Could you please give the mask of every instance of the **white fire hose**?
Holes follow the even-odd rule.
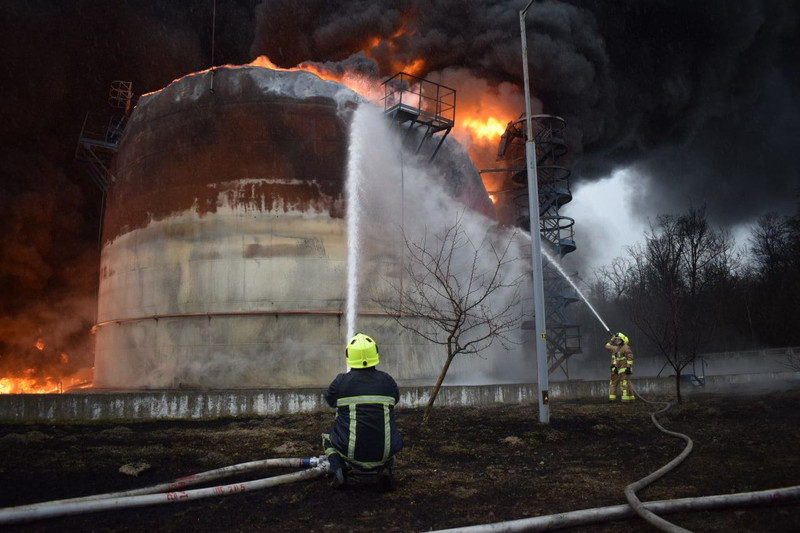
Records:
[[[634,389],[635,394],[642,400],[648,403],[667,404],[664,408],[651,414],[651,419],[658,429],[667,434],[685,440],[687,444],[682,453],[661,468],[642,479],[627,486],[624,491],[628,505],[622,505],[594,508],[516,520],[434,531],[429,533],[481,533],[540,532],[587,525],[639,516],[658,529],[670,533],[692,533],[661,518],[658,514],[709,510],[733,507],[756,506],[787,503],[791,501],[800,499],[800,486],[796,486],[752,492],[649,502],[640,502],[635,493],[673,469],[687,457],[693,448],[693,442],[688,436],[667,430],[657,422],[655,416],[669,409],[670,402],[655,402],[645,399]]]
[[[302,480],[320,477],[329,471],[329,463],[325,456],[298,459],[270,459],[234,465],[176,479],[171,482],[133,490],[25,505],[0,509],[0,524],[6,524],[120,508],[139,507],[167,503],[174,503],[211,497],[242,493]],[[180,490],[186,487],[253,470],[274,467],[295,467],[307,469],[297,472],[250,481],[191,490]]]
[[[510,521],[433,531],[428,533],[483,533],[540,532],[588,525],[630,518],[637,515],[629,505],[616,505],[548,515]],[[753,492],[671,500],[654,501],[642,503],[648,510],[660,514],[711,510],[734,507],[757,506],[784,503],[800,499],[800,485],[784,488]]]
[[[650,417],[652,422],[659,430],[668,435],[683,439],[687,444],[683,451],[671,461],[659,469],[636,482],[625,487],[624,493],[628,503],[638,516],[661,531],[669,533],[692,533],[689,531],[665,520],[646,508],[638,498],[635,493],[672,470],[685,460],[693,449],[693,441],[687,435],[667,430],[656,419],[657,415],[666,411],[671,407],[671,402],[655,402],[645,399],[635,390],[631,379],[631,387],[637,397],[649,404],[655,404],[659,403],[665,405],[661,410],[651,413]]]
[[[169,482],[138,489],[19,506],[0,509],[0,525],[121,508],[136,507],[193,500],[216,496],[236,494],[322,476],[329,471],[329,463],[325,456],[311,458],[269,459],[238,464],[179,478]],[[691,533],[665,520],[656,515],[681,512],[710,510],[732,507],[755,506],[786,503],[800,499],[800,486],[743,493],[647,502],[641,502],[634,493],[673,469],[685,459],[694,446],[689,436],[665,430],[654,417],[670,408],[670,403],[649,401],[636,392],[637,397],[648,403],[665,403],[666,407],[651,414],[651,420],[663,432],[683,439],[688,443],[681,454],[660,469],[625,488],[625,496],[629,504],[588,509],[517,520],[442,530],[432,533],[459,532],[470,533],[536,531],[548,531],[629,518],[638,515],[659,529],[671,533]],[[294,467],[307,469],[293,473],[250,481],[185,491],[183,488],[250,471],[276,467]]]

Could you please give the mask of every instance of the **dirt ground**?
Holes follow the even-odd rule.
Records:
[[[661,467],[681,452],[685,442],[660,432],[650,420],[650,414],[662,407],[640,401],[627,405],[588,401],[552,401],[550,425],[538,423],[538,405],[507,405],[477,408],[436,408],[428,425],[421,424],[421,409],[398,409],[398,422],[407,444],[396,460],[396,491],[380,495],[371,476],[354,477],[348,490],[333,490],[329,476],[255,491],[185,502],[53,518],[2,527],[3,531],[99,531],[128,532],[155,531],[227,531],[320,532],[424,531],[510,520],[624,503],[624,487]],[[221,420],[113,424],[7,425],[0,427],[0,507],[143,487],[228,465],[274,457],[307,457],[320,455],[319,435],[332,421],[332,413]],[[657,418],[665,428],[691,436],[695,448],[683,464],[639,493],[641,501],[691,497],[772,489],[800,484],[800,390],[737,397],[692,395]],[[692,531],[800,532],[800,501],[779,506],[673,514],[665,518]],[[571,531],[628,533],[656,531],[639,518],[577,528]],[[294,471],[270,470],[215,482],[228,484]]]

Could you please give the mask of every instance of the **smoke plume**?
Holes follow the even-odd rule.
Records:
[[[541,112],[565,117],[576,182],[606,176],[618,167],[632,167],[652,180],[653,188],[640,209],[656,213],[686,208],[706,201],[713,221],[724,224],[748,221],[767,210],[793,211],[798,193],[798,171],[789,160],[800,122],[798,100],[798,8],[793,2],[754,0],[735,3],[677,1],[629,2],[535,2],[529,10],[527,32],[533,97],[541,102]],[[348,62],[354,54],[371,58],[383,76],[394,74],[393,68],[425,62],[418,74],[447,80],[441,73],[454,67],[493,87],[506,83],[522,87],[518,12],[527,2],[487,0],[464,3],[450,0],[364,1],[316,1],[293,2],[265,1],[256,6],[257,22],[251,55],[265,54],[286,67],[302,61]],[[461,83],[456,89],[470,91]]]

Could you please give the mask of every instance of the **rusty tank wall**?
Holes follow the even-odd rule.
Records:
[[[192,74],[140,99],[121,141],[107,197],[103,229],[96,332],[95,387],[117,389],[294,387],[325,387],[336,373],[344,371],[346,250],[344,188],[347,163],[348,123],[356,106],[368,103],[349,89],[306,72],[290,72],[245,65]],[[441,368],[440,349],[420,343],[377,312],[361,318],[358,326],[380,340],[383,368],[402,383],[431,384]],[[460,195],[476,196],[476,186],[461,187]],[[477,193],[478,203],[488,200]]]

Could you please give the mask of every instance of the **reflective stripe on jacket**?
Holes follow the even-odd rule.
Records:
[[[605,347],[611,352],[611,365],[619,370],[619,369],[632,368],[633,364],[633,354],[629,345],[615,346],[608,342]]]

